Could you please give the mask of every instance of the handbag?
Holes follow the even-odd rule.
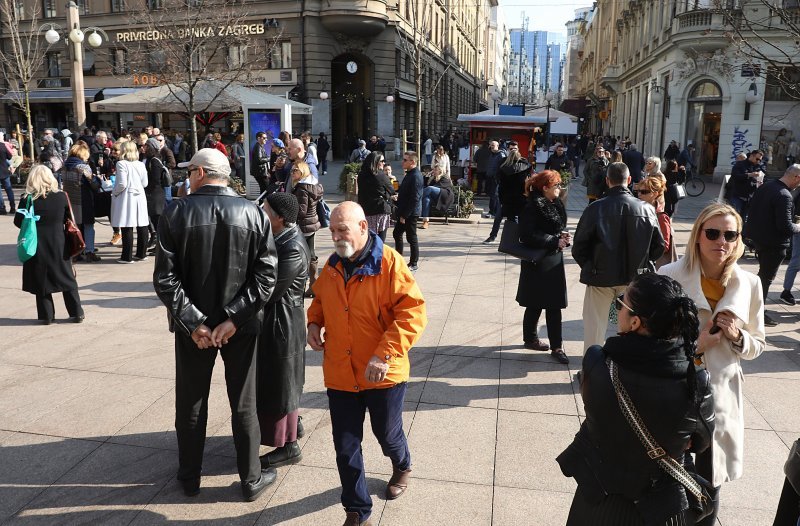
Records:
[[[669,186],[667,193],[669,198],[672,202],[677,202],[683,199],[687,196],[686,189],[684,184],[676,184]]]
[[[172,187],[173,181],[170,171],[167,167],[162,165],[162,170],[160,180],[160,184],[162,188]]]
[[[64,260],[68,260],[82,253],[86,245],[80,230],[74,220],[74,216],[69,195],[65,193],[69,211],[69,217],[65,220],[64,227],[65,243],[63,256]]]
[[[676,460],[667,454],[665,450],[658,445],[646,426],[620,380],[616,364],[610,358],[606,358],[606,362],[621,411],[645,449],[649,458],[653,459],[665,473],[674,479],[684,487],[689,504],[689,509],[694,513],[696,522],[700,521],[711,514],[715,508],[711,496],[712,485],[706,480],[695,472],[690,472]]]
[[[794,442],[790,451],[789,456],[784,466],[784,472],[787,479],[792,486],[796,493],[800,493],[800,438]]]
[[[30,195],[28,195],[26,207],[17,209],[17,213],[23,215],[17,240],[17,254],[20,261],[24,263],[32,258],[36,253],[38,245],[38,238],[36,224],[40,217],[35,214],[33,201]]]
[[[520,240],[519,231],[519,224],[507,219],[505,223],[498,248],[499,252],[533,263],[537,263],[541,260],[552,251],[544,248],[533,248],[523,244]]]

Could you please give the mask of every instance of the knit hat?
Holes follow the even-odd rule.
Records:
[[[278,215],[283,218],[285,223],[296,223],[299,209],[299,204],[297,199],[292,193],[276,192],[275,193],[269,194],[266,199],[273,211]]]

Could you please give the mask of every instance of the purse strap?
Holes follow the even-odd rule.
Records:
[[[664,449],[660,447],[646,426],[624,387],[619,377],[617,366],[611,358],[606,358],[606,362],[621,411],[647,452],[648,457],[656,461],[660,468],[666,473],[682,485],[700,501],[704,502],[706,497],[703,495],[701,486],[686,470],[680,463],[666,453]]]
[[[70,216],[69,218],[73,223],[75,222],[74,217],[74,215],[69,196],[68,192],[64,192],[67,202]]]

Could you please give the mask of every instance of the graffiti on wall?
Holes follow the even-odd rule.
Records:
[[[740,153],[749,151],[753,146],[746,137],[750,129],[742,130],[737,125],[734,130],[732,141],[731,166],[736,162],[736,156]]]

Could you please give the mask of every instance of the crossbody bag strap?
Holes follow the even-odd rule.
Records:
[[[68,192],[64,192],[68,205],[69,212],[70,216],[70,218],[73,222],[74,223],[75,222],[74,217],[74,215],[69,196]]]
[[[667,454],[665,450],[659,446],[646,426],[624,387],[620,379],[617,367],[611,358],[605,358],[621,411],[647,452],[648,457],[656,461],[660,468],[666,473],[682,485],[701,502],[705,500],[700,484],[688,473],[684,467],[673,458]]]

